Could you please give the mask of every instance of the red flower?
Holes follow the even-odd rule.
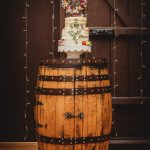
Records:
[[[86,41],[82,41],[82,45],[86,45]]]

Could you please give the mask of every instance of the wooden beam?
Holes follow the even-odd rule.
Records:
[[[150,104],[150,97],[112,97],[113,101],[113,104],[120,105],[140,105],[143,104],[141,105]]]
[[[119,10],[116,11],[117,16],[118,16],[125,26],[130,26],[131,23],[132,25],[132,19],[125,13],[124,9],[120,4],[116,3],[116,7],[118,8],[115,8]],[[115,10],[114,5],[114,0],[106,0],[106,1],[113,10]]]
[[[150,144],[150,138],[142,138],[138,137],[140,138],[136,137],[137,138],[133,137],[119,137],[115,138],[117,137],[112,137],[111,141],[110,139],[110,144]]]
[[[89,27],[90,31],[90,35],[114,35],[115,31],[117,35],[128,36],[141,36],[142,33],[143,35],[144,36],[150,36],[150,28],[146,28],[134,27],[115,27],[117,28],[111,27]]]
[[[38,147],[37,144],[38,146],[37,142],[0,142],[0,150],[38,150]]]

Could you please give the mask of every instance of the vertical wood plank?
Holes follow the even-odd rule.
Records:
[[[96,26],[95,27],[101,26],[105,27],[109,26],[110,20],[109,21],[110,15],[110,8],[107,3],[103,0],[99,1],[100,0],[95,0],[94,2],[91,0],[89,0],[88,3],[87,13],[88,17],[88,26],[94,26],[92,27]],[[105,13],[101,13],[100,10],[103,10],[104,12]],[[100,13],[100,15],[96,15],[98,14]]]
[[[74,118],[68,119],[65,118],[64,121],[64,137],[66,138],[70,137],[74,137],[74,127],[75,129],[74,125],[75,121]],[[65,96],[64,105],[65,105],[64,112],[69,112],[73,114],[74,114],[74,95],[72,96]],[[70,68],[68,69],[66,69],[66,76],[73,76],[74,74],[74,69]],[[72,88],[73,90],[74,86],[74,82],[66,82],[65,85],[66,88]],[[63,149],[68,150],[73,150],[74,148],[74,146],[72,145],[68,145]]]
[[[103,134],[110,134],[110,129],[111,131],[110,126],[110,122],[112,122],[112,118],[111,114],[112,116],[111,101],[111,94],[107,93],[106,93],[101,96],[103,96],[103,100],[101,101],[103,101],[102,114],[102,122]],[[109,141],[105,141],[104,143],[103,141],[103,148],[104,150],[108,150],[109,145]],[[102,82],[102,86],[108,86],[110,85],[110,81],[108,80],[103,80]],[[105,75],[108,74],[108,70],[106,69],[101,69],[100,73],[101,75]]]
[[[75,95],[75,115],[76,115],[81,112],[81,113],[85,113],[83,111],[82,104],[82,100],[83,102],[82,97],[83,99],[82,95]],[[83,120],[76,117],[75,120],[75,137],[82,137],[82,132]],[[75,71],[75,75],[77,76],[82,75],[82,71],[83,71],[85,70],[80,69],[76,69]],[[81,88],[83,83],[84,82],[76,81],[75,84],[75,88]],[[77,144],[74,146],[74,150],[81,150],[82,146],[81,144]],[[83,72],[84,75],[85,72]]]
[[[84,115],[83,124],[83,130],[82,128],[83,137],[87,137],[88,133],[88,106],[87,108],[88,104],[88,96],[86,95],[82,95],[82,102]],[[82,75],[85,75],[86,77],[87,73],[87,66],[83,66],[82,69]],[[87,81],[83,81],[82,84],[79,85],[82,85],[82,88],[87,88],[88,84]],[[82,144],[82,150],[87,150],[88,148],[88,144]]]
[[[129,56],[128,54],[129,60],[129,78],[128,93],[129,91],[128,96],[135,97],[133,96],[138,95],[139,89],[139,79],[138,81],[139,73],[140,59],[139,55],[140,55],[139,45],[136,43],[139,43],[139,39],[135,39],[133,42],[132,38],[130,41],[129,39]]]
[[[56,105],[56,137],[61,138],[65,137],[64,136],[64,96],[57,96]],[[60,68],[59,67],[59,71],[58,76],[65,76],[65,70]],[[67,88],[65,86],[65,82],[59,82],[57,87],[60,88],[65,89],[63,88]],[[63,150],[64,149],[64,145],[57,145],[57,149],[59,150]]]
[[[128,38],[124,39],[119,39],[118,43],[118,47],[117,54],[118,63],[116,63],[116,81],[119,86],[116,90],[118,96],[128,96],[129,90],[128,92],[129,86],[129,42]],[[122,88],[119,88],[120,87]]]
[[[39,119],[37,123],[40,123],[38,124],[42,125],[42,127],[38,127],[39,133],[41,135],[45,135],[45,128],[46,122],[46,118],[45,114],[46,116],[46,111],[45,107],[46,105],[45,100],[45,96],[40,94],[38,97],[38,101],[42,102],[44,105],[37,106],[38,108],[38,115]],[[41,142],[39,142],[39,146],[41,149],[45,149],[47,146],[46,147],[45,143]],[[41,67],[40,71],[41,75],[43,72],[43,75],[46,71],[45,67]],[[43,87],[45,85],[44,82],[39,82],[37,83],[39,87]]]
[[[89,94],[88,97],[88,136],[95,136],[96,134],[96,107],[97,109],[96,102],[96,96],[93,94]],[[94,75],[95,73],[95,68],[93,68],[87,67],[87,75]],[[95,149],[96,145],[95,143],[93,144],[88,144],[88,148],[89,150],[94,149]],[[88,87],[95,87],[95,82],[93,81],[89,81],[88,83]]]
[[[105,114],[105,106],[106,102],[105,97],[106,99],[105,94],[102,94],[102,129],[103,129],[102,133],[105,134],[106,134],[106,119],[107,113],[106,115],[107,111]],[[107,147],[107,143],[105,142],[103,142],[102,147],[103,150],[106,150]],[[101,69],[100,72],[101,75],[104,75],[105,73],[104,69]],[[101,86],[104,87],[105,85],[105,81],[103,81],[105,80],[101,81]]]
[[[49,113],[49,108],[50,110],[52,106],[52,110],[54,106],[55,108],[54,101],[51,101],[51,98],[54,96],[44,95],[43,94],[44,98],[44,103],[43,101],[45,112],[45,116],[43,116],[43,120],[44,118],[46,122],[45,127],[46,128],[44,132],[44,136],[52,137],[50,136],[54,133],[51,133],[51,130],[50,132],[51,135],[49,135],[49,129],[51,124],[50,124],[48,119],[49,119],[49,114],[50,116],[50,118],[52,117],[51,114],[50,115]],[[42,74],[47,76],[51,75],[53,69],[51,68],[47,68],[46,66],[44,74]],[[51,84],[53,84],[49,81],[43,81],[43,88],[51,88]],[[45,150],[49,149],[50,145],[51,144],[43,143],[43,149]]]
[[[42,109],[40,105],[35,105],[34,114],[35,115],[34,118],[36,122],[37,125],[37,123],[43,125],[44,123],[42,120],[42,116],[43,118],[41,111],[42,113]],[[44,102],[43,97],[43,95],[39,94],[37,94],[36,97],[36,101],[39,101],[43,103]],[[40,65],[38,75],[44,75],[45,69],[46,71],[45,67],[41,66]],[[36,130],[36,132],[40,135],[44,134],[43,133],[41,129],[41,127],[37,127]],[[38,148],[42,150],[44,149],[43,144],[42,142],[38,142]],[[44,84],[42,81],[37,81],[37,86],[42,88]]]
[[[106,93],[106,94],[108,97],[108,107],[107,105],[108,109],[108,129],[107,134],[110,134],[112,125],[112,97],[111,93]],[[105,80],[105,86],[110,86],[110,80]],[[109,74],[109,73],[108,69],[105,69],[105,74]]]
[[[52,96],[48,96],[47,103],[47,136],[50,137],[55,137],[56,135],[56,104],[57,96],[53,95]],[[58,74],[58,69],[49,68],[49,74],[47,75],[51,76],[55,76],[53,75],[57,76]],[[47,144],[47,149],[50,150],[48,149],[52,150],[56,150],[56,145],[54,144]],[[51,87],[56,88],[57,86],[57,82],[48,82],[49,84],[49,88],[53,88]]]
[[[96,94],[96,108],[97,106],[96,111],[96,136],[98,136],[102,135],[102,96],[100,94]],[[102,150],[102,143],[97,143],[96,146],[95,150]],[[100,82],[99,81],[95,81],[95,87],[100,87]],[[99,75],[99,69],[95,68],[95,74],[93,75]]]
[[[49,99],[48,96],[44,95],[42,95],[42,100],[40,101],[44,104],[40,106],[41,110],[40,108],[41,121],[40,124],[43,126],[39,128],[41,128],[41,135],[46,136],[47,136],[47,100]],[[47,144],[43,142],[42,145],[42,147],[44,150],[47,149]]]
[[[38,123],[42,125],[42,122],[41,117],[42,119],[41,113],[42,109],[41,111],[41,106],[37,105],[35,107],[35,113],[34,111],[35,115],[35,119],[36,123]],[[46,67],[40,66],[39,69],[38,75],[42,75],[40,74],[44,75],[46,69],[44,68]],[[42,101],[43,96],[41,94],[37,94],[36,97],[36,101],[38,101],[42,102],[43,100]],[[41,80],[41,82],[39,81],[37,81],[37,86],[42,88],[44,84]],[[40,135],[41,133],[41,128],[36,128],[37,131]]]

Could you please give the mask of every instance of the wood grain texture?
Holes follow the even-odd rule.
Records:
[[[123,8],[125,8],[123,6],[118,3],[116,3],[116,9],[117,7],[118,11],[116,11],[116,13],[125,26],[128,26],[132,24],[132,20],[128,15]],[[114,1],[112,0],[106,0],[106,2],[110,5],[113,10],[115,9],[114,6]]]
[[[56,135],[56,101],[57,97],[55,95],[49,96],[48,94],[47,98],[48,96],[46,108],[47,112],[46,116],[47,120],[47,128],[46,135],[49,137],[55,137]],[[56,68],[47,68],[48,72],[48,76],[58,75],[58,69]],[[57,87],[57,82],[48,82],[48,88],[53,88]],[[45,144],[47,145],[47,149],[56,150],[56,145],[52,144]]]
[[[37,110],[35,113],[37,113],[39,122],[43,127],[39,129],[39,134],[44,135],[50,137],[68,138],[79,137],[86,137],[99,136],[103,134],[109,134],[111,129],[110,124],[112,120],[110,114],[111,116],[111,107],[110,98],[111,94],[88,94],[84,93],[83,95],[40,95],[39,93],[40,98],[38,100],[42,102],[45,105],[36,106]],[[107,69],[103,69],[99,70],[99,69],[87,66],[84,66],[79,69],[69,68],[45,68],[43,75],[52,76],[72,76],[107,75],[108,73]],[[72,88],[70,89],[82,88],[101,87],[110,85],[110,80],[105,80],[101,81],[81,81],[71,82],[41,81],[37,84],[43,88],[58,88],[65,89]],[[108,150],[108,142],[97,143],[85,144],[65,145],[47,144],[40,142],[39,141],[39,146],[41,150],[94,150]],[[76,117],[65,118],[65,113],[69,112]],[[78,113],[84,113],[84,118],[82,119],[77,117]]]
[[[80,119],[76,117],[75,120],[75,137],[82,137],[83,135],[83,119]],[[83,100],[82,97],[83,99],[82,95],[76,95],[75,98],[75,115],[76,115],[81,112],[81,113],[85,113],[83,111],[83,103],[82,105]],[[84,70],[80,69],[76,69],[75,71],[75,75],[77,76],[82,75],[84,74]],[[78,150],[82,149],[82,145],[80,144],[76,144],[78,145],[74,145],[74,150]],[[80,82],[75,82],[75,88],[80,88],[82,87],[82,83]]]
[[[102,95],[100,94],[96,94],[96,112],[97,110],[96,115],[96,136],[98,136],[102,135],[102,114],[103,116],[102,111]],[[102,150],[102,147],[103,143],[100,143],[96,144],[96,150]],[[95,85],[96,87],[100,87],[100,81],[95,81]],[[95,69],[95,75],[99,75],[100,73],[99,69]]]
[[[112,109],[110,105],[112,105],[112,101],[110,97],[110,94],[108,93],[106,93],[102,95],[103,99],[103,102],[102,106],[103,104],[102,110],[102,114],[103,114],[102,118],[103,130],[103,134],[110,134],[112,121]],[[102,80],[102,85],[100,86],[108,86],[110,85],[110,81],[108,80],[104,80],[103,82]],[[103,75],[108,74],[108,69],[101,69],[100,71],[100,75],[101,74]],[[105,141],[103,144],[103,149],[108,149],[109,145],[109,141]]]
[[[56,105],[56,137],[60,138],[64,137],[64,118],[65,120],[64,115],[65,112],[64,107],[64,101],[65,97],[63,96],[57,96]],[[65,75],[65,70],[60,68],[59,69],[58,75],[66,76]],[[63,88],[61,89],[65,88],[65,84],[64,82],[60,82],[57,87],[59,88]],[[57,145],[57,149],[60,150],[64,150],[64,145]]]
[[[75,120],[74,118],[70,119],[66,119],[65,117],[64,122],[64,137],[74,137],[75,124]],[[75,106],[74,95],[72,96],[65,96],[64,105],[65,109],[64,107],[65,112],[70,112],[72,114],[76,113],[75,112],[74,107],[75,109]],[[68,75],[73,76],[74,74],[74,69],[66,69],[66,76],[70,76]],[[66,88],[72,88],[73,90],[74,86],[74,82],[66,82],[65,85]],[[73,150],[74,148],[74,146],[72,145],[68,145],[64,147],[64,150]]]
[[[38,150],[38,143],[36,142],[0,142],[0,150]]]
[[[96,109],[97,111],[96,106],[97,108],[96,103],[96,95],[94,94],[89,94],[88,97],[88,101],[87,99],[88,103],[88,107],[87,105],[88,109],[88,132],[87,136],[95,136],[96,134],[96,123],[97,125],[96,120],[96,116],[97,118],[96,114],[96,112],[97,114]],[[95,73],[95,69],[93,68],[87,67],[87,75],[94,75]],[[88,150],[95,149],[96,144],[88,144]],[[91,81],[93,82],[86,82],[88,83],[88,87],[95,87],[95,81]]]
[[[84,115],[83,123],[83,127],[82,134],[83,132],[83,137],[87,137],[88,133],[88,106],[87,108],[88,104],[88,95],[82,95],[83,104],[82,102]],[[82,69],[82,75],[87,75],[87,66],[83,66]],[[82,144],[82,150],[87,150],[88,148],[88,144]],[[83,88],[86,88],[87,86],[87,82],[85,81],[83,81],[82,84],[79,85],[82,85]]]

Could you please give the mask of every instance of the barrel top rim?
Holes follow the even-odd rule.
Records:
[[[105,65],[106,67],[108,63],[106,58],[100,59],[93,57],[95,58],[88,58],[72,59],[64,59],[58,58],[60,59],[56,58],[56,59],[51,58],[47,59],[41,59],[40,61],[40,65],[43,66],[56,67],[65,68],[63,67],[70,68],[85,66],[92,66],[98,68],[96,67],[105,68]]]
[[[107,61],[107,58],[102,58],[92,57],[90,58],[68,58],[70,59],[64,58],[42,58],[41,57],[40,62],[43,61],[48,61],[46,60],[51,61],[55,61],[53,60],[58,61]]]

